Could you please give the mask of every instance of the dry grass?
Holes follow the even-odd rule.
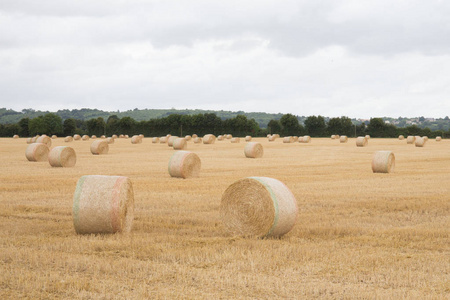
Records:
[[[311,144],[284,144],[280,138],[271,143],[265,138],[253,138],[264,146],[264,156],[258,160],[246,159],[242,153],[245,145],[220,142],[210,145],[190,143],[189,150],[198,154],[202,161],[202,171],[199,178],[184,180],[170,177],[166,168],[174,150],[163,144],[152,144],[148,138],[138,147],[121,138],[111,145],[108,156],[92,156],[88,143],[77,142],[72,145],[77,154],[77,165],[72,168],[53,168],[46,162],[29,164],[24,155],[27,145],[24,138],[16,139],[0,139],[0,240],[0,299],[30,298],[101,299],[119,298],[136,299],[150,298],[227,299],[321,298],[344,299],[442,299],[450,297],[450,187],[450,140],[429,141],[426,147],[419,148],[397,139],[372,139],[367,147],[355,147],[355,138],[344,144],[329,138],[313,140]],[[247,176],[264,176],[276,178],[286,184],[296,197],[299,207],[299,219],[294,229],[280,239],[245,239],[229,237],[219,220],[219,207],[222,194],[232,182]],[[135,216],[134,227],[130,235],[76,235],[72,223],[72,200],[77,180],[85,174],[118,175],[128,176],[132,181],[135,194]],[[396,154],[396,169],[392,174],[373,174],[371,168],[373,152],[388,149]],[[64,146],[63,138],[53,139],[53,146]]]

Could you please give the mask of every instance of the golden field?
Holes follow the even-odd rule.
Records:
[[[130,139],[115,139],[107,155],[93,156],[89,149],[92,140],[64,143],[63,138],[54,139],[52,146],[66,145],[74,148],[77,154],[77,162],[74,168],[53,168],[46,162],[28,162],[25,157],[26,139],[2,138],[0,145],[0,299],[275,299],[279,298],[298,299],[450,299],[450,140],[429,140],[424,148],[419,148],[396,139],[370,139],[368,147],[356,147],[354,138],[341,145],[338,140],[313,138],[310,144],[283,144],[281,139],[269,143],[265,137],[252,140],[263,143],[264,157],[250,160],[243,155],[245,141],[234,145],[228,140],[209,145],[188,143],[188,150],[198,154],[202,163],[200,178],[183,179],[171,178],[168,173],[168,162],[174,150],[165,144],[152,144],[150,138],[145,138],[142,144],[131,144]],[[298,220],[293,230],[279,239],[264,239],[231,237],[225,230],[219,219],[219,208],[222,192],[236,180],[250,176],[273,177],[285,183],[296,197],[299,208]],[[72,203],[76,184],[81,175],[126,175],[134,183],[135,217],[132,232],[127,235],[75,235],[72,219]],[[373,174],[371,168],[372,155],[377,150],[392,150],[396,158],[395,172],[390,174]]]

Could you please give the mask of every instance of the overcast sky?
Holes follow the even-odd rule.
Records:
[[[426,0],[420,1],[374,0],[246,1],[190,1],[62,0],[0,0],[0,106],[17,110],[28,108],[55,111],[59,109],[92,108],[122,111],[137,108],[162,108],[232,110],[291,113],[298,115],[348,116],[357,118],[413,116],[442,117],[450,114],[450,1]]]

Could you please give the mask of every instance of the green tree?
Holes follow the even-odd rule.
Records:
[[[95,119],[91,119],[87,121],[86,120],[86,124],[89,135],[103,135],[105,132],[105,128],[106,124],[103,118],[101,117],[99,117]]]
[[[305,121],[304,121],[306,133],[311,136],[318,137],[323,137],[327,135],[326,129],[326,125],[324,117],[320,116],[311,116],[307,117]]]
[[[61,135],[63,132],[63,128],[62,121],[61,117],[53,113],[49,113],[44,115],[43,120],[46,127],[46,132],[43,132],[49,135]]]
[[[32,136],[34,136],[38,134],[47,134],[47,127],[44,121],[44,117],[42,116],[40,116],[29,120],[29,134]]]
[[[18,122],[19,130],[19,135],[24,137],[29,136],[29,118],[23,118]]]
[[[63,134],[66,136],[73,136],[75,133],[77,127],[76,124],[76,120],[72,118],[70,118],[65,120],[64,119],[63,126]]]
[[[282,125],[281,132],[283,136],[294,136],[299,135],[300,131],[300,125],[298,120],[297,117],[291,114],[285,114],[281,117],[280,121],[281,127]]]
[[[271,134],[281,134],[281,125],[279,121],[277,120],[270,120],[268,124],[267,123],[268,133]]]
[[[352,136],[354,135],[355,128],[351,121],[352,120],[347,117],[343,116],[342,117],[332,118],[328,121],[327,126],[327,130],[329,135],[333,135],[334,134]]]

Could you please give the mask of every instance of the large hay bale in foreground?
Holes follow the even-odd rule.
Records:
[[[91,153],[95,155],[100,155],[107,154],[109,151],[109,146],[107,141],[101,140],[97,140],[91,143],[90,149]]]
[[[131,231],[132,224],[134,216],[134,195],[131,181],[126,177],[120,176],[86,175],[81,177],[78,181],[74,195],[73,204],[73,219],[75,231],[79,234],[114,233],[122,232],[126,233]]]
[[[133,144],[138,144],[142,143],[142,137],[138,136],[139,135],[134,135],[133,137],[132,135],[131,142]]]
[[[64,142],[72,142],[73,141],[73,137],[71,136],[67,136],[64,138]]]
[[[52,167],[71,167],[75,166],[76,162],[76,154],[73,148],[66,146],[59,146],[52,149],[49,154],[48,157],[49,162]]]
[[[206,134],[203,138],[203,144],[214,144],[216,139],[215,135],[211,134]]]
[[[187,151],[176,151],[172,156],[169,161],[168,170],[171,177],[177,177],[186,179],[192,177],[198,177],[200,172],[201,167],[201,163],[200,159],[197,154]]]
[[[235,182],[226,189],[222,197],[220,207],[220,215],[222,222],[227,230],[233,235],[263,237],[279,237],[290,231],[296,223],[298,212],[297,202],[291,191],[281,182],[273,178],[261,177],[249,177]]]
[[[176,138],[173,143],[173,146],[174,150],[186,150],[187,148],[187,142],[185,138]]]
[[[365,137],[359,136],[361,137],[357,137],[356,142],[356,146],[359,147],[364,147],[368,145],[368,139]]]
[[[407,144],[414,144],[414,143],[416,139],[416,137],[414,136],[408,136],[407,139]]]
[[[283,143],[292,143],[294,142],[294,138],[291,136],[287,136],[283,138]]]
[[[234,137],[231,139],[231,143],[240,143],[240,138],[236,137]]]
[[[159,139],[160,141],[159,137],[153,137],[152,139],[152,143],[159,143]]]
[[[427,141],[423,138],[421,137],[417,137],[419,138],[416,138],[415,142],[415,146],[418,147],[424,147],[426,142]]]
[[[438,142],[442,140],[442,137],[441,136],[437,136],[436,139],[437,143]]]
[[[167,139],[167,143],[169,147],[173,147],[173,143],[175,140],[176,138],[177,140],[178,136],[171,136]]]
[[[31,143],[27,148],[25,153],[26,157],[29,161],[37,162],[46,161],[48,160],[49,149],[47,145],[42,143]]]
[[[81,139],[84,141],[87,141],[91,138],[87,135],[83,135]]]
[[[52,142],[51,138],[45,135],[43,135],[41,136],[36,139],[36,143],[42,143],[47,145],[47,147],[51,147],[52,143]]]
[[[344,135],[342,136],[340,136],[339,140],[340,138],[340,143],[347,143],[348,139],[348,137]]]
[[[247,158],[259,158],[263,156],[263,147],[260,143],[256,142],[247,142],[244,149],[244,153]]]
[[[404,136],[403,135],[399,135],[398,139],[400,140],[404,140]]]
[[[374,155],[372,161],[372,171],[375,173],[389,173],[394,171],[395,165],[395,158],[394,154],[390,151],[376,151]]]
[[[245,141],[247,142],[250,142],[252,139],[252,137],[248,135],[245,137]]]

